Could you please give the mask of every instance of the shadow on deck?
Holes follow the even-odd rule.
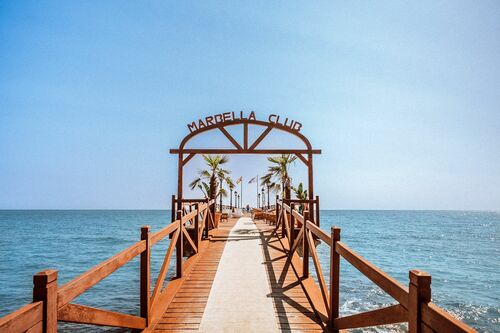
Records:
[[[284,244],[274,231],[274,226],[269,225],[262,221],[255,221],[258,231],[238,230],[228,235],[238,219],[231,219],[226,223],[221,224],[217,230],[212,230],[210,238],[206,247],[197,262],[168,306],[161,319],[152,328],[145,331],[163,332],[198,331],[200,327],[220,261],[225,247],[230,242],[238,242],[258,239],[261,247],[262,255],[270,291],[267,296],[272,299],[277,327],[281,332],[301,331],[322,332],[324,329],[318,316],[315,312],[284,249]],[[237,281],[244,288],[244,281]],[[241,327],[241,331],[245,331],[245,327]]]

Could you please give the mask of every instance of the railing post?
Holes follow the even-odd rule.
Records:
[[[295,224],[295,219],[293,213],[294,207],[295,209],[295,205],[296,204],[292,203],[290,205],[291,210],[290,223],[290,235],[289,244],[289,248],[291,251],[294,242]]]
[[[216,207],[215,198],[213,199],[214,201],[211,207],[211,212],[213,224],[213,228],[216,229],[218,227],[216,223],[216,217],[215,219],[216,211]]]
[[[206,201],[207,205],[206,210],[206,214],[204,230],[204,239],[208,239],[209,235],[209,223],[210,213],[209,200],[207,197]]]
[[[282,199],[282,204],[281,211],[282,209],[281,215],[282,213],[281,226],[281,236],[283,239],[286,235],[286,228],[285,224],[287,219],[285,216],[287,213],[287,211],[285,207],[284,208],[285,200],[286,199]]]
[[[195,243],[197,250],[198,253],[199,251],[199,246],[200,242],[199,233],[199,203],[196,203],[195,206],[196,213],[194,221],[194,233]]]
[[[329,323],[330,327],[333,332],[337,333],[339,331],[334,329],[334,320],[339,317],[339,304],[340,282],[340,255],[336,251],[336,243],[340,241],[340,237],[341,229],[337,227],[332,227],[331,230],[330,258],[330,304]]]
[[[315,222],[318,227],[320,227],[320,211],[319,196],[316,196],[316,202],[315,213],[316,215]]]
[[[276,219],[275,217],[276,228],[278,227],[279,217],[280,216],[279,209],[279,195],[276,195],[276,208],[275,206]]]
[[[182,220],[182,211],[178,209],[177,214],[177,218],[179,221],[179,235],[177,240],[176,249],[176,274],[177,278],[181,278],[182,276],[183,253],[183,228],[184,228]]]
[[[175,195],[172,195],[171,202],[171,222],[174,222],[175,220],[177,208],[176,210],[176,202]]]
[[[309,217],[309,212],[304,211],[303,236],[303,270],[302,277],[304,278],[308,278],[309,276],[309,244],[307,240],[308,238],[307,221]]]
[[[140,316],[146,319],[146,327],[149,326],[150,312],[150,226],[142,226],[141,229],[141,240],[145,240],[146,244],[145,250],[141,253],[140,258]]]
[[[42,333],[52,333],[57,332],[57,291],[58,287],[57,282],[58,271],[54,270],[47,270],[36,273],[33,277],[34,286],[33,291],[33,302],[42,301],[43,303],[43,326]]]
[[[418,333],[422,332],[421,315],[421,305],[431,301],[431,276],[425,272],[417,270],[411,270],[409,273],[409,280],[410,278],[409,287],[408,312],[408,331],[411,333]]]

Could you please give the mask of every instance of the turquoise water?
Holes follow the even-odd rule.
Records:
[[[406,285],[408,280],[408,271],[415,268],[426,270],[432,275],[433,301],[482,332],[499,332],[500,320],[500,212],[430,211],[321,211],[321,227],[328,231],[333,224],[342,227],[342,240],[353,249]],[[32,283],[32,274],[43,269],[51,268],[59,270],[59,283],[63,284],[128,246],[139,239],[141,225],[150,225],[153,230],[158,230],[169,223],[170,211],[0,211],[0,317],[31,301]],[[139,307],[139,263],[137,258],[132,261],[75,300],[78,303],[137,315]],[[341,263],[341,312],[345,315],[394,303],[390,298],[344,261]],[[161,264],[168,239],[152,249],[152,277],[156,276]],[[318,249],[328,279],[328,248],[321,244]],[[404,328],[398,326],[388,326],[380,331],[399,331]],[[74,331],[77,326],[62,324],[62,331]],[[81,329],[85,331],[96,331],[93,327]]]

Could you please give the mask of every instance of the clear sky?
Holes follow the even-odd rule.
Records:
[[[168,154],[188,132],[185,124],[203,116],[227,111],[254,110],[261,119],[274,112],[301,121],[302,131],[323,154],[315,159],[315,188],[324,209],[500,209],[500,1],[335,2],[331,1],[168,2],[164,1],[1,1],[0,6],[0,208],[167,208],[176,189],[176,157]],[[245,183],[255,174],[265,172],[265,161],[256,157],[233,157],[230,167],[235,178],[242,174],[245,179],[244,203],[253,203],[255,188]],[[300,162],[293,167],[294,179],[301,180]],[[194,159],[186,171],[194,172],[201,162]]]

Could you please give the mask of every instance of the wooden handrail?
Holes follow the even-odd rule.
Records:
[[[322,240],[329,246],[330,246],[331,242],[331,237],[328,235],[321,229],[316,225],[310,221],[308,220],[306,221],[307,227],[307,229],[311,231],[315,236]]]
[[[141,240],[133,244],[122,251],[87,271],[59,288],[57,286],[57,271],[49,270],[37,273],[34,277],[34,302],[24,306],[10,314],[0,319],[0,332],[6,332],[55,332],[57,328],[57,320],[79,323],[120,327],[138,329],[145,329],[150,323],[150,312],[157,312],[154,308],[158,298],[162,296],[162,287],[174,248],[180,244],[183,234],[197,253],[202,231],[210,209],[214,204],[215,200],[199,199],[191,199],[197,209],[190,208],[191,212],[185,211],[184,216],[180,210],[179,217],[162,229],[150,235],[148,226],[141,227]],[[134,258],[141,254],[141,317],[69,303],[74,299],[98,283]],[[150,279],[149,272],[150,248],[174,232],[176,233],[166,253],[153,295],[149,293]],[[199,214],[202,214],[202,225],[198,227],[199,236],[194,242],[183,226],[188,221],[192,219],[198,222]],[[188,200],[178,200],[172,197],[173,208],[176,202],[188,203]]]
[[[168,226],[152,234],[150,240],[150,244],[153,245],[163,239],[167,236],[176,231],[179,225],[179,221],[177,220],[168,225]]]
[[[418,271],[410,271],[410,288],[405,286],[340,241],[340,229],[334,227],[330,236],[319,227],[319,215],[316,210],[316,221],[310,221],[308,216],[304,216],[294,209],[294,205],[301,200],[280,200],[277,196],[276,203],[276,228],[282,227],[282,237],[288,237],[289,253],[292,257],[300,241],[303,237],[304,255],[308,257],[307,251],[311,253],[316,271],[321,293],[323,306],[328,312],[328,325],[333,332],[337,332],[341,329],[368,327],[403,322],[409,322],[409,331],[412,333],[428,331],[441,332],[477,332],[472,328],[460,321],[438,306],[430,302],[430,274]],[[340,256],[344,259],[398,302],[398,304],[384,308],[364,312],[354,315],[338,318]],[[330,247],[330,294],[326,293],[326,286],[318,256],[314,246],[313,235]],[[295,236],[290,233],[295,227],[290,224],[305,221],[296,240],[292,242]],[[291,213],[292,221],[288,220],[287,213]],[[303,266],[309,261],[304,258]],[[310,200],[302,200],[306,203],[310,203]]]
[[[19,333],[24,332],[31,329],[35,332],[42,332],[43,308],[43,302],[39,301],[37,302],[31,303],[24,306],[0,319],[0,332]]]
[[[408,308],[408,288],[404,286],[389,275],[355,252],[342,242],[337,242],[335,250],[339,254],[364,275],[401,304],[403,307]]]
[[[98,265],[62,286],[58,291],[58,309],[70,302],[75,298],[96,284],[127,263],[146,249],[146,241],[139,241],[116,255]]]
[[[438,306],[433,303],[430,303],[421,305],[421,319],[426,325],[432,329],[437,332],[476,332],[471,327],[460,321]]]

